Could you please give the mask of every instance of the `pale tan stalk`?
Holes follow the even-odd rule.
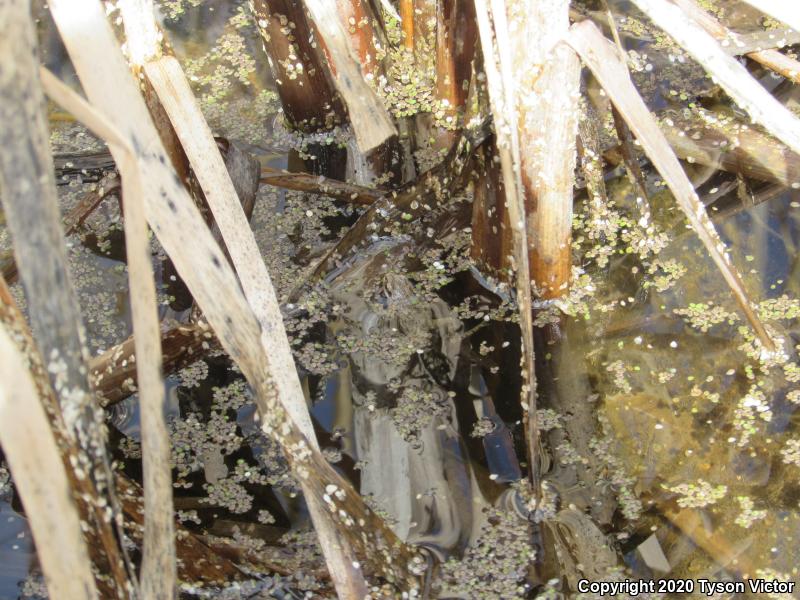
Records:
[[[145,525],[140,585],[144,600],[175,598],[177,587],[174,523],[169,437],[164,414],[165,398],[161,367],[161,337],[146,220],[143,211],[143,196],[142,175],[132,147],[105,117],[42,67],[41,78],[48,95],[109,144],[121,176],[125,204],[124,227],[129,280],[141,417],[145,513]]]
[[[7,226],[12,238],[17,265],[26,297],[30,322],[45,361],[71,440],[81,448],[76,468],[92,480],[98,496],[107,500],[107,511],[121,539],[121,514],[113,488],[112,473],[104,439],[103,414],[95,400],[89,384],[84,330],[77,297],[68,272],[67,252],[53,170],[44,100],[38,73],[35,31],[27,0],[14,0],[0,3],[0,147],[0,192]],[[132,565],[126,562],[124,548],[111,537],[105,534],[103,550],[108,559],[107,571],[111,598],[123,598],[130,594]]]
[[[19,351],[5,326],[0,322],[0,442],[34,537],[38,559],[43,571],[49,595],[52,600],[88,600],[98,598],[87,548],[82,535],[78,512],[71,498],[72,494],[57,445],[28,367],[28,360]]]
[[[694,189],[664,135],[631,81],[626,64],[615,46],[607,40],[596,26],[588,20],[571,26],[568,42],[580,55],[584,63],[589,67],[632,130],[648,157],[666,182],[691,225],[698,235],[729,286],[739,306],[765,348],[769,351],[775,351],[775,344],[758,317],[738,272],[728,256],[727,249],[716,231]]]
[[[164,57],[144,65],[145,73],[156,92],[170,119],[197,177],[232,260],[246,297],[261,326],[261,340],[265,353],[269,353],[273,378],[284,406],[310,442],[318,448],[304,393],[295,367],[278,302],[271,280],[212,133],[205,120],[179,63],[172,57]],[[306,497],[334,583],[341,596],[364,597],[368,591],[361,572],[351,567],[356,557],[346,540],[338,541],[325,509],[313,494],[307,493]]]
[[[691,18],[707,32],[720,42],[723,47],[730,46],[737,47],[740,42],[738,35],[730,30],[709,13],[697,4],[696,0],[671,0],[678,6]],[[746,53],[748,57],[771,69],[796,83],[800,83],[800,62],[774,49],[764,49]]]
[[[536,413],[536,386],[532,296],[526,217],[519,167],[519,145],[516,127],[516,113],[513,87],[509,89],[506,77],[501,73],[502,63],[498,43],[500,35],[494,28],[492,14],[486,0],[474,0],[484,60],[484,64],[496,134],[498,152],[500,156],[506,200],[512,234],[513,260],[522,342],[522,372],[523,376],[522,405],[526,415],[525,432],[530,477],[535,494],[539,494],[538,447],[539,443]],[[504,9],[500,19],[504,20]]]
[[[727,54],[716,40],[674,4],[665,0],[633,0],[634,4],[640,8],[652,21],[666,32],[698,61],[728,95],[758,123],[796,152],[800,153],[800,120],[776,99],[750,75],[746,68],[735,59]]]

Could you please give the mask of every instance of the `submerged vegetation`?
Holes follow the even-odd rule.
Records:
[[[800,580],[800,112],[799,7],[763,0],[336,0],[51,0],[45,3],[0,2],[0,261],[0,556],[0,598],[594,598],[578,582]],[[673,587],[636,597],[678,597]]]

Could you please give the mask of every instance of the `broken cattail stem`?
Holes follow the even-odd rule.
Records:
[[[335,75],[335,85],[347,108],[356,143],[363,154],[377,147],[389,138],[398,134],[389,114],[382,101],[364,79],[356,56],[338,15],[335,3],[328,0],[304,0],[305,5],[312,16],[316,27],[321,34]]]
[[[35,32],[24,2],[2,5],[7,12],[0,21],[0,96],[0,117],[4,123],[0,136],[5,151],[0,155],[0,189],[22,283],[25,291],[31,323],[58,396],[70,436],[83,450],[79,455],[80,467],[94,482],[100,496],[107,496],[114,522],[120,513],[112,488],[110,462],[104,445],[103,416],[91,392],[86,365],[88,354],[83,342],[85,338],[77,298],[68,275],[66,249],[49,147],[49,133],[44,114],[44,99],[38,76],[39,67],[35,57]],[[131,582],[124,561],[124,548],[106,548],[117,596],[125,598]]]
[[[767,91],[761,84],[752,77],[744,66],[724,52],[717,41],[674,4],[660,0],[633,0],[634,4],[638,7],[657,25],[671,36],[697,60],[735,102],[748,113],[753,120],[790,147],[794,151],[800,153],[800,120]]]
[[[143,187],[135,153],[132,148],[106,118],[48,71],[41,68],[42,81],[49,95],[110,145],[119,169],[126,201],[124,224],[133,328],[135,333],[136,368],[141,414],[143,463],[146,516],[142,562],[140,578],[142,596],[145,600],[175,598],[177,586],[169,436],[164,415],[165,399],[161,370],[160,335],[156,292],[151,260],[147,227],[142,206]],[[153,10],[146,0],[126,0],[127,9]]]
[[[329,75],[321,50],[318,45],[300,0],[254,0],[254,10],[257,26],[264,42],[268,60],[285,115],[292,128],[308,133],[321,129],[328,129],[344,120],[345,113]]]
[[[358,205],[369,206],[385,195],[383,191],[306,173],[292,173],[268,167],[262,167],[260,182],[266,184],[281,188],[318,194],[334,198]]]
[[[696,193],[664,136],[632,83],[624,59],[620,56],[616,47],[605,38],[595,25],[587,20],[571,27],[568,40],[597,78],[636,136],[645,152],[670,188],[679,206],[698,235],[729,286],[740,308],[763,345],[769,351],[775,351],[774,342],[757,315],[736,269],[731,262],[724,244],[717,233]]]
[[[89,600],[98,598],[87,547],[82,536],[79,515],[71,498],[72,494],[60,454],[46,415],[38,396],[35,384],[27,368],[27,360],[19,351],[5,326],[0,323],[0,422],[0,441],[35,540],[38,558],[44,574],[50,598],[57,600]],[[7,17],[0,9],[0,17]]]
[[[723,47],[729,46],[738,47],[740,43],[739,36],[726,27],[710,14],[697,4],[696,0],[671,0],[685,13],[707,32],[721,43]],[[746,53],[748,57],[788,78],[796,83],[800,83],[800,62],[785,55],[774,49],[765,49]]]
[[[557,43],[569,26],[568,11],[569,1],[533,1],[519,5],[508,19],[517,26],[509,31],[511,56],[515,81],[530,82],[530,88],[518,90],[517,123],[520,141],[521,175],[528,219],[528,238],[531,267],[530,275],[541,298],[548,299],[561,297],[568,291],[571,272],[572,199],[576,154],[577,112],[580,66],[576,53],[564,45]]]

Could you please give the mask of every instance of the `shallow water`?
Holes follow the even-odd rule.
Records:
[[[413,226],[383,237],[338,266],[325,284],[288,311],[287,326],[324,451],[402,538],[426,547],[444,563],[440,597],[483,598],[533,597],[532,588],[555,578],[573,594],[577,579],[742,578],[745,574],[797,581],[800,492],[800,459],[797,386],[798,300],[799,192],[789,188],[770,200],[715,220],[754,301],[787,299],[761,306],[769,327],[785,341],[786,360],[767,362],[748,354],[748,335],[727,287],[652,172],[647,177],[657,227],[668,236],[660,252],[637,255],[629,234],[642,234],[627,178],[619,168],[606,178],[614,214],[600,227],[580,190],[576,207],[576,262],[583,272],[561,314],[552,305],[537,311],[537,359],[543,444],[538,458],[544,478],[544,500],[536,506],[524,481],[527,471],[520,404],[519,335],[510,310],[474,276],[463,235],[452,234],[415,264],[407,259],[417,232]],[[309,521],[279,450],[259,433],[250,393],[226,357],[213,353],[166,380],[176,464],[176,508],[184,525],[200,535],[235,537],[239,543],[299,564],[284,589],[314,591],[319,582],[305,573],[320,562],[314,539],[296,538]],[[245,142],[265,165],[316,170],[319,164],[299,157],[295,142],[281,127],[274,100],[252,109],[272,87],[262,59],[242,79],[228,78],[227,86],[202,78],[216,67],[201,58],[218,39],[228,48],[237,34],[254,53],[260,47],[251,26],[235,27],[235,8],[170,2],[165,7],[185,6],[185,15],[166,22],[179,57],[198,74],[197,88],[216,133]],[[323,197],[262,186],[251,223],[279,295],[292,289],[304,270],[353,220],[353,209]],[[131,332],[119,235],[100,245],[85,229],[69,241],[93,354],[122,341]],[[648,56],[634,76],[654,110],[689,103],[669,93],[676,86],[699,95],[711,85],[696,78],[697,70],[633,27],[628,48]],[[6,501],[0,503],[0,598],[15,598],[35,559],[23,521]],[[134,395],[108,412],[118,458],[133,477],[139,473],[137,400]],[[686,164],[704,198],[731,183],[725,198],[735,207],[762,185]],[[174,299],[169,277],[160,276],[161,315],[165,322],[186,321],[192,315]],[[78,130],[54,120],[54,153],[73,150]],[[101,232],[120,221],[114,200],[108,200],[87,227]],[[51,42],[44,59],[69,77],[56,45]],[[86,186],[61,187],[65,210]],[[610,253],[607,265],[592,253],[602,246]],[[528,556],[536,551],[540,559],[529,573]],[[217,64],[231,66],[231,55],[223,53]],[[164,273],[162,257],[155,258],[158,273]]]

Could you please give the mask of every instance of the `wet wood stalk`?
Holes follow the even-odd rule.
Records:
[[[265,50],[285,115],[292,128],[307,133],[322,129],[328,129],[344,120],[344,109],[337,95],[313,30],[307,18],[301,0],[254,0],[256,22],[265,45]]]
[[[490,7],[486,0],[474,0],[483,57],[483,63],[495,129],[513,245],[512,262],[520,318],[522,387],[521,392],[521,403],[524,414],[524,433],[528,467],[528,475],[536,500],[541,497],[539,462],[539,433],[536,406],[537,401],[534,340],[533,335],[533,293],[530,277],[529,245],[526,209],[520,171],[520,149],[517,126],[515,93],[510,76],[511,66],[508,48],[508,34],[507,17],[503,3],[496,2]]]

